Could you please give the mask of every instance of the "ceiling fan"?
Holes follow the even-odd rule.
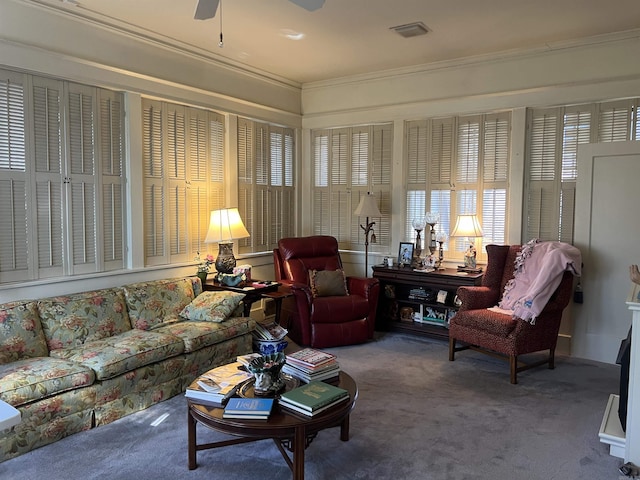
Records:
[[[198,0],[194,18],[198,20],[206,20],[215,17],[220,0]],[[291,2],[309,11],[314,11],[321,8],[325,2],[325,0],[288,0]]]

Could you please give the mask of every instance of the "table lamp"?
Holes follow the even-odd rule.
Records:
[[[463,237],[467,238],[470,245],[465,254],[465,261],[464,266],[468,268],[476,268],[476,258],[475,237],[483,237],[483,230],[475,214],[467,214],[463,215],[458,215],[456,221],[454,228],[449,237]]]
[[[382,215],[379,210],[374,195],[367,191],[367,194],[361,197],[359,203],[354,212],[354,215],[361,217],[366,217],[365,224],[367,226],[360,225],[364,232],[365,238],[365,277],[368,277],[368,257],[369,235],[371,233],[376,222],[369,222],[369,217],[381,217]],[[374,232],[371,238],[371,243],[376,243],[375,234]]]
[[[204,243],[218,243],[219,247],[219,252],[214,264],[217,271],[221,273],[231,274],[236,264],[236,260],[233,253],[233,241],[237,239],[246,238],[250,236],[241,219],[239,212],[237,208],[228,208],[212,211],[211,214],[209,228]]]

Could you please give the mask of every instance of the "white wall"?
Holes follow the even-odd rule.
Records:
[[[393,216],[401,221],[404,217],[403,176],[402,162],[404,147],[404,120],[506,110],[512,111],[512,137],[509,187],[510,191],[507,243],[522,243],[522,203],[524,194],[525,107],[551,106],[593,102],[640,96],[640,64],[634,61],[640,54],[640,30],[623,34],[603,36],[581,43],[554,44],[536,51],[514,52],[498,57],[481,57],[459,61],[302,85],[303,130],[377,122],[394,122]],[[578,310],[571,303],[564,318],[558,351],[570,352],[573,328],[580,332],[584,327]],[[612,326],[610,317],[593,317],[588,329],[596,335],[589,337],[593,345],[604,344],[611,345]],[[584,348],[581,341],[576,353],[582,357],[613,363],[615,359],[608,348],[604,355],[601,348]],[[621,300],[607,296],[589,295],[587,308],[599,311],[612,311],[610,303]],[[629,318],[621,318],[613,329],[615,337],[625,337]],[[402,229],[394,228],[390,255],[399,242],[404,241]],[[303,169],[310,171],[310,150],[307,144],[303,150]],[[304,198],[302,218],[310,218],[310,199]],[[640,222],[631,225],[630,238],[640,238]],[[308,221],[304,226],[306,232],[311,231]],[[627,276],[626,270],[615,274]]]

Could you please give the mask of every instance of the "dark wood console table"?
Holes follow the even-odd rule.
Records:
[[[448,320],[457,312],[456,293],[458,286],[467,286],[480,285],[483,273],[462,273],[454,269],[448,269],[429,272],[417,272],[409,267],[395,267],[373,266],[373,277],[379,279],[381,283],[377,314],[376,327],[379,330],[401,331],[419,335],[443,338],[448,338]]]

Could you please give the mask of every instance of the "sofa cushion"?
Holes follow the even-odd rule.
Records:
[[[181,278],[135,283],[123,287],[127,304],[130,319],[132,327],[143,330],[148,330],[156,328],[164,324],[181,321],[179,314],[195,297],[191,278]]]
[[[310,270],[309,275],[309,282],[313,297],[337,296],[344,296],[348,294],[346,280],[343,270],[338,269],[336,270]]]
[[[8,363],[23,359],[37,357],[48,357],[48,351],[35,301],[16,301],[0,305],[0,346],[0,364]]]
[[[90,385],[94,382],[95,378],[94,372],[85,366],[62,359],[47,357],[41,357],[21,360],[0,366],[0,399],[16,407],[69,390]]]
[[[50,350],[80,346],[85,343],[119,334],[131,329],[125,301],[122,290],[115,288],[111,288],[42,299],[38,301],[38,308],[45,336]]]
[[[139,367],[163,360],[181,354],[184,350],[184,345],[181,339],[174,336],[161,333],[133,329],[118,335],[86,343],[82,346],[55,350],[51,351],[50,355],[84,365],[92,369],[96,374],[96,378],[100,380],[111,378],[133,370]]]
[[[195,321],[187,321],[163,326],[153,332],[161,332],[179,337],[184,343],[185,347],[185,353],[194,352],[204,347],[221,343],[232,338],[248,334],[255,328],[255,321],[249,317],[231,317],[222,323]]]
[[[180,316],[184,317],[190,320],[201,321],[222,322],[231,315],[242,301],[245,296],[244,294],[228,291],[205,291],[196,297],[180,312]]]

